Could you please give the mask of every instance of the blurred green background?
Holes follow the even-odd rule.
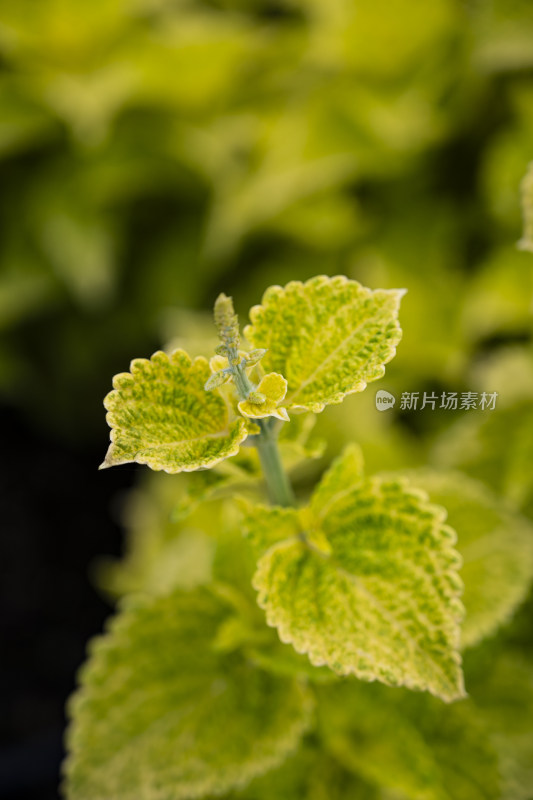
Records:
[[[527,0],[286,0],[204,0],[19,0],[0,3],[0,175],[2,194],[0,209],[0,390],[4,398],[59,437],[81,441],[102,431],[98,402],[113,372],[184,331],[187,321],[175,309],[209,309],[218,290],[233,293],[242,315],[269,284],[340,272],[375,287],[408,287],[402,318],[406,336],[394,368],[406,392],[428,382],[466,381],[471,364],[509,345],[528,344],[531,330],[532,258],[514,247],[521,234],[519,184],[533,153],[533,5]]]
[[[208,313],[219,290],[233,295],[242,320],[268,285],[320,274],[345,274],[373,288],[407,287],[401,314],[404,338],[384,380],[321,416],[317,428],[329,446],[316,471],[351,437],[362,443],[369,471],[430,464],[457,467],[483,481],[523,513],[533,515],[533,373],[532,344],[533,254],[516,247],[522,235],[520,183],[533,156],[533,3],[529,0],[54,0],[0,0],[0,399],[5,419],[5,522],[8,541],[24,528],[24,545],[8,545],[21,597],[33,574],[24,565],[54,547],[62,552],[61,575],[69,573],[56,604],[68,604],[92,554],[118,549],[118,528],[104,522],[113,492],[133,482],[137,470],[126,468],[116,478],[92,474],[108,443],[101,398],[110,389],[112,373],[126,370],[130,360],[173,342],[209,355],[213,332]],[[79,615],[57,622],[54,608],[43,622],[39,598],[58,574],[55,553],[27,608],[12,587],[6,590],[9,625],[77,629],[76,645],[62,655],[61,678],[43,691],[53,710],[41,712],[39,731],[56,717],[87,636],[99,627],[104,607],[82,616],[91,596],[88,586],[73,605]],[[498,392],[496,410],[401,410],[402,392]],[[376,389],[386,389],[397,396],[395,408],[382,414],[375,409]],[[22,523],[16,503],[36,502],[39,511]],[[35,716],[14,726],[19,740],[29,736]],[[35,651],[21,648],[20,659],[35,659]]]

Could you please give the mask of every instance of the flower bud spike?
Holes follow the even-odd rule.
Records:
[[[228,297],[223,293],[218,296],[214,306],[214,319],[218,334],[222,344],[226,349],[225,355],[230,356],[229,351],[237,351],[239,347],[240,341],[238,322],[238,318],[234,311],[232,298]]]

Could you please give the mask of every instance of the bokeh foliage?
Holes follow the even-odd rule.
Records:
[[[219,288],[235,294],[239,308],[249,307],[267,285],[319,274],[345,273],[373,287],[406,286],[403,353],[397,367],[406,390],[410,382],[461,377],[468,357],[494,336],[529,336],[530,254],[513,251],[521,232],[518,186],[531,156],[532,100],[530,36],[533,31],[533,10],[526,0],[358,0],[259,0],[100,0],[91,4],[67,0],[2,0],[0,7],[0,173],[3,189],[0,210],[0,386],[2,393],[63,434],[80,437],[96,430],[93,399],[105,386],[103,376],[125,364],[132,352],[145,356],[174,329],[166,308],[206,308]]]
[[[208,353],[213,331],[203,314],[220,289],[234,296],[239,310],[254,304],[268,285],[320,274],[345,274],[373,288],[408,288],[400,317],[405,336],[381,386],[398,397],[394,410],[378,414],[371,389],[322,414],[315,435],[327,440],[326,453],[309,467],[301,464],[301,443],[287,441],[301,494],[349,438],[361,442],[369,471],[425,465],[459,470],[486,485],[502,519],[533,516],[533,377],[532,344],[533,254],[516,246],[524,236],[520,187],[533,156],[533,5],[527,0],[51,0],[0,0],[0,394],[38,425],[72,440],[104,435],[100,401],[114,372],[125,371],[131,356],[146,357],[161,344],[186,345],[191,354]],[[429,702],[398,699],[393,690],[359,686],[359,707],[375,709],[355,731],[331,714],[324,723],[326,750],[314,737],[283,771],[251,785],[246,798],[278,797],[289,785],[295,796],[442,797],[440,785],[453,784],[452,798],[488,797],[526,798],[531,776],[531,603],[499,635],[466,655],[467,702],[444,720]],[[222,557],[214,550],[207,512],[201,507],[184,523],[179,514],[184,495],[200,496],[214,489],[177,476],[149,475],[129,503],[129,558],[100,572],[109,592],[172,590],[177,575],[187,573],[193,586],[212,570],[228,583],[240,574],[238,542],[226,535]],[[399,410],[401,392],[498,391],[496,411]],[[416,764],[400,753],[391,774],[387,717],[400,716],[410,742],[430,741]],[[237,524],[217,494],[213,506],[231,533]],[[472,776],[458,759],[457,732],[462,730]],[[296,666],[275,653],[270,662],[296,672]],[[258,466],[239,464],[242,485]],[[325,688],[319,703],[326,710],[336,689]],[[358,762],[353,762],[346,740],[358,743]],[[389,773],[395,787],[378,782]]]

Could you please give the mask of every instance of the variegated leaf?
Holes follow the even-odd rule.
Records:
[[[107,395],[104,402],[108,412],[107,419],[111,429],[111,443],[102,468],[134,461],[171,473],[208,468],[237,453],[240,443],[247,437],[246,422],[241,418],[233,418],[226,402],[218,391],[205,392],[204,385],[211,374],[207,360],[201,357],[192,361],[184,350],[177,350],[171,355],[158,351],[149,359],[137,359],[131,362],[131,372],[118,374],[113,380],[114,390]]]
[[[533,526],[530,521],[513,512],[482,484],[461,473],[432,470],[414,470],[410,474],[414,483],[426,490],[432,500],[446,507],[449,521],[457,532],[458,537],[457,548],[463,559],[462,577],[465,585],[463,600],[466,612],[461,637],[462,647],[474,646],[483,638],[492,634],[501,625],[506,622],[526,596],[533,580]]]
[[[463,608],[459,598],[463,586],[457,572],[461,560],[454,548],[455,532],[444,524],[445,510],[429,503],[426,494],[398,480],[366,479],[361,474],[360,456],[350,448],[318,486],[310,508],[294,512],[275,527],[283,541],[273,544],[261,558],[254,579],[259,605],[265,609],[268,623],[277,628],[282,641],[292,643],[297,651],[307,653],[313,665],[326,665],[340,674],[353,674],[363,679],[427,690],[447,701],[462,697],[464,689],[458,647]],[[264,516],[258,513],[257,538],[264,541]]]
[[[401,330],[398,323],[398,308],[402,292],[397,290],[370,290],[343,276],[332,277],[318,276],[304,283],[291,282],[284,287],[274,286],[267,290],[260,305],[253,307],[250,313],[251,323],[243,332],[254,347],[268,349],[261,363],[265,370],[282,374],[289,383],[284,404],[286,408],[306,409],[319,412],[328,404],[341,402],[347,394],[363,390],[368,383],[383,376],[386,363],[392,359],[401,336]]]
[[[334,755],[343,766],[381,790],[381,797],[393,797],[399,800],[501,800],[501,785],[497,753],[486,725],[469,699],[457,704],[445,705],[428,695],[392,690],[388,687],[347,681],[318,687],[318,717],[325,748]]]
[[[215,646],[218,633],[228,618],[228,607],[208,590],[190,592],[177,591],[167,596],[131,601],[113,621],[108,633],[91,644],[91,657],[81,673],[81,686],[70,705],[72,721],[68,734],[69,754],[65,769],[68,800],[184,800],[212,794],[217,795],[242,786],[256,776],[279,765],[296,746],[310,722],[312,698],[300,681],[277,677],[257,668],[237,652],[227,652]]]

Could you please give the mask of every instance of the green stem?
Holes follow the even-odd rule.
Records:
[[[284,506],[295,506],[296,502],[292,487],[283,466],[280,455],[276,436],[268,419],[257,420],[261,432],[253,438],[257,449],[271,502],[275,505]],[[238,361],[238,352],[228,348],[230,363],[236,388],[241,399],[246,399],[254,387],[248,378],[244,368]]]
[[[216,301],[214,310],[215,322],[222,346],[221,350],[228,360],[228,367],[231,372],[238,395],[241,400],[247,400],[250,394],[255,388],[245,372],[245,363],[239,354],[239,336],[238,319],[235,314],[232,299],[221,293]],[[274,505],[287,506],[296,506],[295,497],[287,475],[284,470],[281,460],[276,437],[269,419],[256,420],[261,431],[254,438],[271,501]]]
[[[295,497],[290,482],[282,464],[276,438],[269,425],[268,420],[258,420],[261,431],[256,438],[256,446],[265,478],[270,499],[273,504],[286,507],[296,505]]]

